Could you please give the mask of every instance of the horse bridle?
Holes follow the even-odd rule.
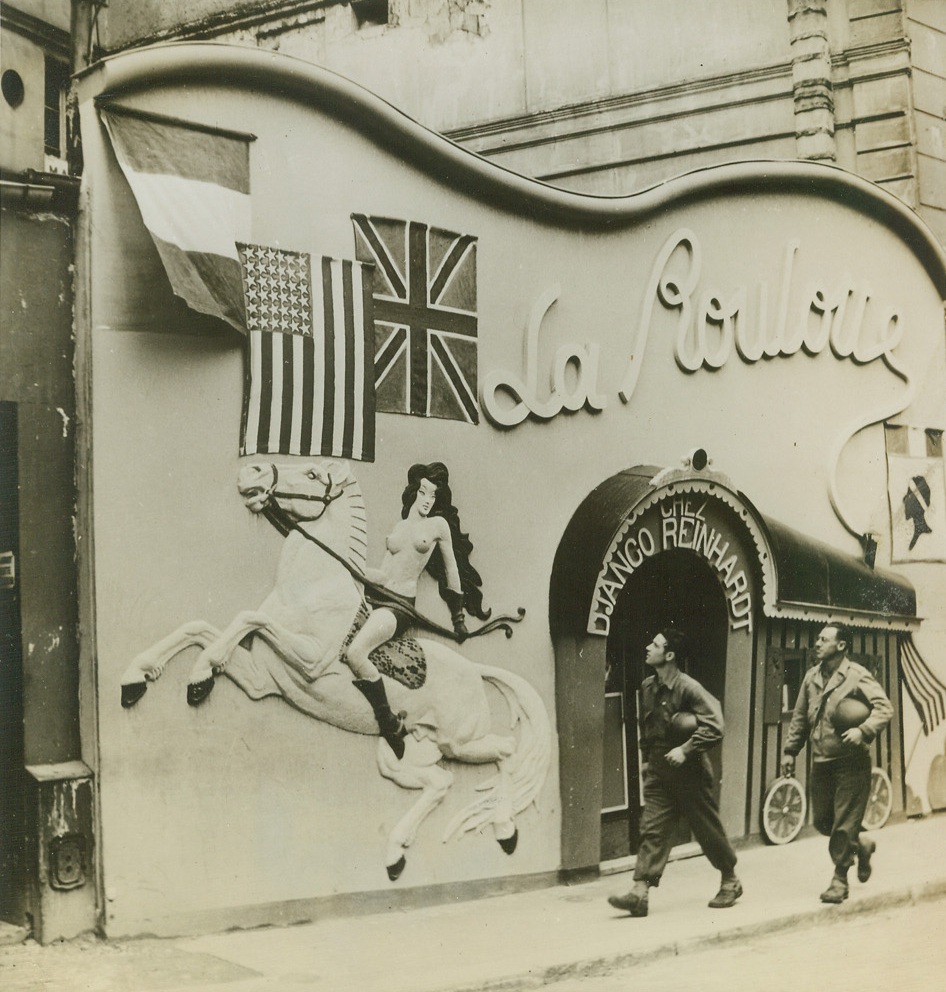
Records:
[[[270,466],[273,476],[272,484],[265,493],[264,507],[271,507],[276,499],[302,500],[321,503],[325,509],[333,502],[342,495],[346,487],[342,485],[336,493],[331,493],[334,483],[330,474],[327,476],[328,480],[325,486],[325,492],[321,495],[315,494],[282,492],[277,489],[279,477],[278,469],[274,462]]]

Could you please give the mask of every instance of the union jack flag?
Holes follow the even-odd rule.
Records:
[[[422,223],[352,214],[357,260],[374,264],[375,389],[376,410],[478,423],[477,381],[476,238],[431,227]]]

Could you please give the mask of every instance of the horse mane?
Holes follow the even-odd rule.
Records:
[[[296,509],[306,500],[321,497],[324,486],[333,496],[330,505],[317,515],[297,515],[280,504],[280,510],[270,515],[271,521],[286,535],[295,525],[304,532],[315,536],[358,573],[363,573],[366,566],[368,539],[365,501],[361,487],[348,462],[334,459],[325,459],[309,464],[278,467],[279,472],[275,495],[290,504],[295,499],[299,500]],[[308,492],[308,482],[302,487],[304,494],[294,496],[292,492],[279,492],[282,480],[292,477],[298,472],[305,474],[307,470],[314,470],[312,493]],[[284,513],[287,523],[281,524],[279,519]]]

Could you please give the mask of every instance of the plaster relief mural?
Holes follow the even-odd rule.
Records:
[[[478,796],[449,821],[443,839],[489,827],[505,853],[514,853],[518,838],[516,817],[533,804],[546,778],[551,752],[551,728],[543,702],[528,681],[502,668],[474,663],[439,641],[401,636],[408,627],[422,626],[458,641],[503,629],[508,638],[523,615],[491,617],[483,608],[478,575],[469,563],[470,542],[462,532],[450,495],[446,467],[439,463],[413,466],[403,496],[403,518],[390,534],[381,568],[366,567],[366,504],[348,461],[322,460],[290,465],[246,464],[239,470],[238,489],[249,512],[266,516],[285,536],[272,591],[259,608],[239,613],[223,631],[200,619],[186,624],[137,656],[122,676],[122,706],[134,707],[172,659],[191,646],[201,649],[189,678],[187,699],[195,707],[208,699],[218,674],[225,674],[254,700],[277,695],[305,714],[357,734],[380,734],[377,757],[380,773],[403,788],[420,791],[420,797],[389,833],[385,855],[386,872],[393,882],[404,871],[407,850],[422,822],[445,797],[455,777],[441,759],[497,766],[496,774],[478,786]],[[433,557],[442,561],[441,588],[452,608],[453,632],[421,616],[412,605],[418,579]],[[498,691],[508,710],[507,726],[495,733],[486,685]],[[484,622],[468,630],[463,608]],[[262,640],[272,651],[253,650]]]

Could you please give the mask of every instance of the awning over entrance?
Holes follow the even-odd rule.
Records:
[[[621,472],[602,483],[583,501],[569,523],[555,556],[550,587],[550,624],[552,635],[580,637],[597,632],[589,627],[589,614],[602,569],[615,536],[628,520],[671,493],[688,492],[708,494],[726,503],[751,535],[758,555],[757,565],[762,587],[762,610],[765,616],[817,621],[837,620],[856,626],[908,631],[918,626],[914,586],[904,576],[868,567],[864,562],[758,512],[749,500],[713,473],[668,473],[652,466],[638,466]]]
[[[865,563],[766,516],[760,516],[775,566],[777,590],[774,615],[800,618],[825,616],[825,612],[836,618],[842,614],[855,625],[862,615],[865,620],[881,617],[887,629],[911,629],[916,626],[916,594],[910,581],[898,574],[869,568]]]

